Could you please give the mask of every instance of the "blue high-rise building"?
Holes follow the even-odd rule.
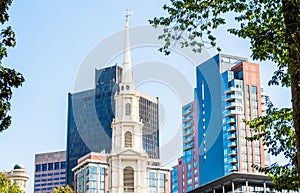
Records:
[[[183,149],[183,156],[178,159],[178,165],[173,167],[172,176],[172,193],[182,193],[203,185],[235,172],[252,173],[258,173],[251,165],[254,164],[264,166],[269,165],[269,156],[264,147],[262,140],[250,142],[245,137],[253,136],[254,132],[244,123],[244,120],[251,120],[259,116],[263,115],[265,99],[263,91],[260,87],[260,80],[259,65],[254,63],[247,62],[246,58],[221,54],[218,54],[211,58],[196,67],[196,87],[194,91],[195,101],[182,107]],[[190,171],[194,171],[193,178],[188,178],[191,176]],[[196,178],[198,171],[200,175],[200,179]]]
[[[250,142],[244,138],[254,135],[253,131],[246,125],[243,120],[251,120],[262,115],[263,111],[264,95],[260,86],[260,80],[259,65],[254,63],[247,62],[246,58],[239,57],[221,54],[218,54],[205,62],[197,66],[196,74],[197,80],[195,92],[197,97],[199,113],[198,122],[199,163],[200,167],[200,185],[202,185],[233,172],[258,172],[250,166],[253,164],[264,166],[268,164],[268,156],[261,140]]]
[[[115,116],[114,113],[114,96],[119,87],[118,85],[122,79],[122,68],[118,66],[113,66],[95,71],[95,88],[90,90],[74,93],[69,93],[68,98],[68,111],[67,134],[67,184],[74,188],[74,174],[72,170],[77,164],[78,159],[91,152],[105,152],[110,153],[112,141],[111,139],[112,135],[111,124]],[[143,130],[143,147],[151,158],[159,158],[159,113],[158,109],[159,103],[158,97],[154,100],[146,95],[141,93],[139,102],[140,116],[144,123]]]

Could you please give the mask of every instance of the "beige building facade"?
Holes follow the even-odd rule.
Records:
[[[26,193],[26,190],[27,182],[29,179],[28,173],[27,172],[24,167],[18,164],[17,163],[11,171],[4,173],[8,176],[6,177],[12,181],[12,183],[16,183],[24,193]]]

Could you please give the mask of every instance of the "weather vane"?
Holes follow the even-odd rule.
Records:
[[[124,12],[126,20],[128,20],[129,16],[133,15],[135,13],[133,11],[129,11],[127,8]]]

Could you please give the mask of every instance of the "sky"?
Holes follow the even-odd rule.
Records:
[[[167,57],[157,52],[158,46],[151,44],[156,41],[146,33],[149,29],[148,20],[156,16],[161,16],[165,14],[161,7],[168,2],[164,0],[125,0],[103,1],[90,0],[86,1],[72,0],[61,1],[57,0],[28,0],[26,1],[14,1],[9,11],[11,25],[16,33],[17,41],[16,47],[8,51],[9,57],[2,63],[16,69],[23,74],[26,80],[23,86],[14,92],[11,114],[13,118],[11,127],[0,134],[0,171],[10,171],[16,163],[24,165],[30,177],[28,184],[27,192],[33,192],[34,170],[34,155],[38,153],[65,150],[66,142],[67,112],[67,97],[69,92],[77,91],[79,83],[82,90],[81,80],[93,80],[94,67],[98,68],[115,63],[122,64],[122,55],[120,50],[114,50],[115,46],[121,49],[123,44],[118,42],[124,28],[124,10],[128,9],[134,11],[134,15],[130,19],[130,27],[132,27],[131,39],[136,47],[132,52],[133,66],[136,65],[136,72],[145,73],[141,76],[136,76],[138,89],[150,94],[161,98],[161,144],[167,148],[179,137],[178,132],[174,132],[174,127],[179,132],[180,120],[180,109],[182,105],[192,98],[192,94],[186,97],[182,88],[193,88],[195,79],[193,66],[189,60],[184,57],[181,51],[176,52]],[[288,89],[276,87],[267,87],[267,82],[271,77],[276,66],[270,62],[263,62],[255,61],[260,64],[261,76],[261,82],[266,94],[270,96],[275,105],[279,107],[285,107],[290,106],[290,95]],[[246,57],[250,60],[251,53],[248,41],[239,39],[225,32],[226,27],[221,27],[216,33],[218,45],[222,48],[222,53]],[[170,165],[180,153],[181,144],[176,140],[177,144],[173,155],[169,155],[163,160]],[[145,78],[147,74],[154,73],[159,70],[166,73],[157,74],[155,78]],[[94,60],[100,60],[87,68],[86,64],[92,56]],[[204,57],[211,56],[217,53],[214,49],[209,49]],[[152,60],[154,63],[150,71],[146,71]],[[183,81],[178,82],[176,73],[181,76]],[[86,89],[91,88],[92,84],[87,84]],[[112,52],[112,57],[104,60]],[[107,40],[115,41],[109,45]],[[169,109],[170,105],[175,111]]]

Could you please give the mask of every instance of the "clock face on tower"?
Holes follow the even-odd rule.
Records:
[[[126,85],[126,89],[129,90],[130,88],[130,86],[128,85]]]

